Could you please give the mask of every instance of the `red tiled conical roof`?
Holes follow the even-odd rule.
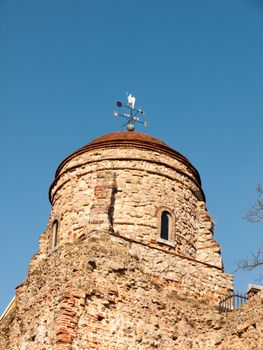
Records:
[[[168,154],[186,164],[188,168],[192,169],[192,170],[200,186],[201,184],[200,176],[198,172],[186,157],[181,154],[157,138],[143,133],[128,131],[122,132],[114,132],[101,136],[82,147],[71,154],[63,160],[56,171],[55,178],[59,176],[62,169],[65,164],[73,158],[89,150],[98,148],[109,147],[118,147],[122,146],[129,147],[137,147],[157,151]]]
[[[111,142],[118,141],[122,142],[123,141],[133,141],[146,143],[150,143],[154,144],[161,145],[168,147],[169,146],[160,140],[152,136],[143,133],[135,132],[123,131],[125,132],[114,132],[101,136],[89,143],[89,145],[93,145],[106,142]]]

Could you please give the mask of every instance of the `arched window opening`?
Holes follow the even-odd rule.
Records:
[[[168,211],[163,211],[161,215],[161,227],[160,238],[165,239],[163,240],[168,240],[169,238],[169,233],[170,219],[170,215]]]
[[[56,219],[53,223],[52,230],[52,249],[54,249],[58,244],[58,222]]]

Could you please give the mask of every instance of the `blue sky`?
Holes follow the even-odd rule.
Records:
[[[100,135],[121,130],[122,121],[111,116],[117,99],[125,99],[125,91],[132,92],[136,97],[136,104],[147,112],[148,128],[138,127],[137,131],[146,132],[161,139],[186,156],[200,172],[209,210],[216,224],[215,237],[221,245],[226,272],[233,272],[237,261],[257,248],[262,240],[262,224],[250,224],[242,218],[256,199],[255,187],[263,181],[262,142],[263,118],[263,3],[258,0],[168,0],[112,1],[26,0],[0,0],[0,104],[1,194],[0,313],[5,307],[15,292],[15,287],[24,281],[31,257],[38,250],[38,237],[45,230],[50,211],[47,193],[57,166],[67,155]],[[246,291],[247,283],[255,281],[260,272],[256,270],[252,273],[235,272],[235,290]]]

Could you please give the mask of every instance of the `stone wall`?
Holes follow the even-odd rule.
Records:
[[[84,236],[73,243],[68,243],[60,246],[47,258],[40,261],[37,268],[30,272],[25,282],[17,288],[15,309],[0,322],[0,350],[81,350],[86,349],[109,350],[145,350],[149,349],[208,350],[262,350],[262,293],[237,310],[228,314],[220,314],[216,303],[211,303],[202,291],[210,288],[210,298],[218,298],[216,288],[212,290],[214,272],[209,280],[210,267],[202,266],[195,266],[193,261],[186,258],[180,260],[172,254],[170,258],[164,258],[168,253],[156,252],[153,260],[151,256],[154,250],[145,245],[136,243],[105,233],[94,232],[89,236]],[[178,266],[177,272],[170,269],[183,261],[185,265]],[[180,287],[180,279],[184,276],[185,289]],[[220,269],[216,269],[220,280]],[[222,278],[222,284],[227,282]]]

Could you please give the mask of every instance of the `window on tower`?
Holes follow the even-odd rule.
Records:
[[[165,240],[169,240],[169,236],[170,222],[170,215],[168,211],[163,211],[161,214],[161,225],[160,238],[164,239]]]
[[[172,247],[176,247],[175,238],[175,222],[174,215],[169,211],[165,208],[163,208],[159,210],[158,219],[158,231],[157,242],[160,243],[168,245]]]
[[[51,249],[53,249],[57,247],[58,243],[58,220],[56,220],[53,222],[52,229],[52,244]]]

